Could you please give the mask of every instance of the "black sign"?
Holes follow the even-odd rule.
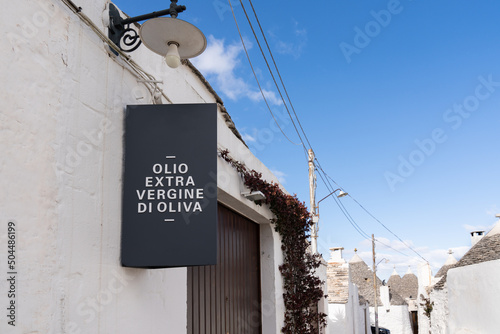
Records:
[[[217,111],[216,104],[176,104],[172,105],[136,105],[127,107],[125,121],[121,252],[121,264],[126,267],[159,268],[216,264],[217,252]]]

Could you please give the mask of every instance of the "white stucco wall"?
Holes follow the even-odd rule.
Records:
[[[352,333],[359,334],[370,333],[370,309],[368,304],[360,305],[359,300],[359,293],[357,285],[351,283],[349,287],[350,295],[349,302],[350,306],[350,310],[348,313],[348,319],[350,320],[348,323],[349,328],[352,328]]]
[[[330,303],[328,306],[328,331],[327,333],[331,334],[335,333],[336,334],[349,334],[353,333],[352,330],[352,325],[350,332],[349,329],[347,316],[348,310],[348,304],[344,304]]]
[[[430,300],[434,303],[430,321],[431,327],[431,332],[437,334],[447,334],[448,309],[448,305],[447,286],[445,285],[444,289],[440,290],[433,290],[430,294]],[[425,321],[428,321],[428,317],[422,315]]]
[[[0,15],[0,71],[2,78],[0,85],[0,140],[2,144],[0,158],[0,232],[0,265],[2,278],[6,273],[7,221],[15,222],[17,236],[16,327],[9,326],[3,315],[0,324],[0,333],[186,333],[186,268],[153,270],[122,268],[119,263],[121,214],[121,184],[123,113],[125,105],[151,103],[151,96],[123,60],[109,56],[107,48],[98,36],[59,0],[22,0],[5,2]],[[175,69],[167,68],[161,58],[141,47],[131,56],[143,67],[164,83],[161,87],[172,102],[216,102],[210,92],[186,66]],[[275,333],[283,324],[283,309],[281,279],[277,267],[281,261],[278,235],[273,231],[261,229],[261,240],[263,248],[263,295],[273,308],[263,309],[264,333]],[[259,223],[266,224],[272,213],[264,207],[258,207],[241,196],[241,180],[227,164],[218,161],[219,199]],[[261,172],[267,180],[277,181],[268,169],[250,153],[225,125],[223,118],[219,113],[218,130],[218,146],[230,149],[232,156]],[[103,0],[80,0],[74,1],[92,21],[105,31],[101,18],[107,2]],[[6,278],[0,280],[0,307],[5,310],[8,303]]]
[[[495,260],[467,266],[450,269],[448,272],[447,285],[448,283],[448,304],[449,310],[448,333],[478,333],[498,333],[500,326],[500,318],[498,315],[498,303],[500,299],[500,286],[498,282],[500,275],[500,260]]]
[[[349,297],[347,303],[328,303],[328,329],[327,333],[332,334],[361,334],[370,333],[370,319],[369,308],[365,305],[360,305],[358,289],[356,285],[349,281]]]
[[[320,267],[316,269],[316,273],[320,280],[325,283],[322,285],[323,290],[323,296],[327,296],[328,294],[327,277],[327,263],[321,256],[321,262]],[[318,306],[318,312],[323,313],[328,315],[328,298],[323,298],[319,301]],[[327,319],[327,323],[325,329],[324,327],[320,333],[321,334],[328,333],[328,326],[329,324]]]
[[[395,305],[391,305],[389,311],[384,307],[386,306],[378,307],[378,311],[379,327],[388,328],[391,332],[391,334],[412,334],[411,326],[408,309],[406,305],[397,306]],[[371,320],[372,326],[375,322],[374,315],[374,307],[370,307],[371,315]]]
[[[379,294],[382,305],[385,309],[386,311],[389,310],[390,310],[390,298],[389,287],[387,286],[381,286],[379,289]]]
[[[429,264],[427,263],[421,262],[418,267],[418,281],[419,285],[417,302],[418,310],[418,334],[429,334],[429,318],[424,314],[422,305],[423,301],[421,296],[428,297],[428,293],[429,287],[436,283],[436,281],[432,275],[432,272]]]

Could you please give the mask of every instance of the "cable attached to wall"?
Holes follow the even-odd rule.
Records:
[[[72,0],[61,0],[64,4],[98,35],[98,37],[119,55],[129,66],[132,71],[130,72],[135,76],[139,78],[146,87],[154,100],[158,101],[157,97],[155,100],[155,94],[160,93],[169,103],[173,103],[163,91],[158,89],[157,84],[151,82],[158,82],[155,77],[147,72],[128,55],[121,51],[119,47],[114,44],[100,29],[83,11],[82,7],[77,6]]]

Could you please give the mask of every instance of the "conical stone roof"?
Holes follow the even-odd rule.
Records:
[[[451,249],[449,252],[449,255],[446,261],[442,267],[439,270],[435,276],[437,278],[444,276],[444,274],[446,274],[448,270],[455,266],[458,261],[455,258],[452,254]]]
[[[359,296],[359,300],[362,305],[364,302],[368,302],[369,306],[375,306],[375,297],[374,288],[373,273],[365,262],[356,253],[353,257],[349,262],[349,268],[352,282],[358,286]],[[381,287],[381,280],[376,276],[377,283],[377,287]],[[382,305],[381,300],[379,295],[377,301],[378,305]]]
[[[410,266],[406,274],[402,277],[401,282],[401,289],[399,292],[400,296],[404,299],[408,298],[412,299],[416,299],[418,296],[418,279],[415,274],[413,274],[410,268]]]
[[[454,268],[461,267],[484,262],[496,260],[500,259],[500,220],[488,234],[487,234],[472,247],[454,266]],[[440,290],[443,289],[447,279],[447,271],[438,283],[435,284],[434,289]]]
[[[391,275],[389,279],[387,284],[389,288],[389,296],[391,305],[404,305],[406,304],[404,298],[402,298],[399,292],[402,288],[401,283],[402,285],[402,280],[400,276],[394,267],[393,273]]]

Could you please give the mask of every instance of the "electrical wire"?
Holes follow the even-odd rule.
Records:
[[[119,49],[95,24],[91,19],[82,12],[82,8],[77,6],[70,0],[60,0],[69,8],[107,44],[112,49],[117,52],[139,78],[144,79],[143,84],[147,87],[151,94],[158,91],[171,103],[173,102],[168,98],[164,92],[159,90],[156,85],[149,83],[157,81],[154,76],[146,72],[129,56]],[[230,5],[235,22],[248,60],[262,96],[275,122],[282,133],[288,141],[295,145],[302,145],[307,155],[307,149],[299,132],[279,87],[258,39],[250,19],[241,0],[240,3],[244,11],[258,45],[271,75],[289,116],[292,121],[296,132],[301,141],[299,144],[295,143],[287,136],[279,125],[268,103],[256,74],[243,39],[232,5],[231,0],[228,0]],[[305,139],[311,150],[313,148],[304,130],[289,96],[269,45],[251,0],[249,1],[261,32],[283,88],[298,124]],[[339,208],[349,222],[362,237],[369,239],[369,235],[356,223],[343,204],[334,197],[333,198]],[[361,208],[382,226],[406,246],[426,262],[429,262],[393,232],[372,214],[362,205],[356,199],[349,195]],[[338,187],[338,185],[323,169],[319,163],[319,159],[315,158],[320,171],[319,175],[329,190],[333,189],[328,180],[329,177]],[[409,256],[376,239],[379,243],[403,255]],[[323,173],[327,178],[326,182],[323,176]]]
[[[152,96],[153,97],[156,90],[157,90],[154,84],[151,84],[151,82],[157,81],[154,76],[145,71],[142,67],[135,62],[130,56],[126,54],[108,38],[94,22],[82,11],[82,7],[77,6],[73,1],[69,0],[61,0],[63,4],[64,4],[75,14],[89,27],[96,33],[98,37],[119,55],[128,66],[129,67],[123,67],[129,70],[135,76],[140,79],[147,80],[142,84],[144,84]],[[172,102],[164,92],[159,90],[164,98],[169,102],[172,103]]]
[[[270,55],[284,91],[287,98],[294,114],[308,144],[311,149],[313,147],[312,146],[306,134],[296,113],[285,85],[279,70],[272,52],[264,32],[260,23],[260,21],[253,5],[252,0],[249,0],[250,5],[251,5],[254,16],[257,22],[262,35],[267,47],[268,51]],[[246,10],[245,13],[246,15]]]
[[[242,44],[249,63],[256,81],[262,96],[266,104],[266,105],[274,120],[281,132],[289,142],[297,146],[302,145],[302,138],[299,136],[301,143],[298,144],[292,141],[284,132],[280,126],[271,109],[266,98],[259,81],[248,53],[247,49],[238,24],[231,1],[232,0],[228,0],[235,22],[240,38]]]
[[[408,248],[417,255],[421,258],[426,262],[428,262],[425,258],[416,251],[409,245],[387,227],[379,220],[372,214],[362,205],[353,197],[350,195],[349,195],[354,202],[356,203],[369,215],[383,227],[394,236]]]
[[[339,207],[341,211],[346,217],[348,221],[359,234],[364,238],[370,238],[368,234],[351,218],[350,217],[342,207],[339,203],[339,202],[335,196],[333,196],[333,198],[335,202]],[[322,174],[320,173],[319,172],[320,177],[327,188],[329,192],[333,191],[333,187],[331,187],[331,185],[326,182]]]
[[[348,193],[348,196],[357,204],[371,217],[401,242],[410,250],[426,262],[428,262],[425,258],[412,247],[409,245],[404,241],[384,224],[371,213],[355,199],[352,195]],[[319,168],[321,172],[322,173],[336,185],[340,187],[337,182],[330,177],[323,169],[319,163],[320,162],[316,160]],[[380,243],[402,254],[402,253],[396,250],[392,247],[380,241],[377,241]],[[403,254],[407,256],[409,255]]]
[[[262,47],[247,13],[244,5],[241,0],[240,1],[240,5],[241,5],[246,17],[252,31],[255,39],[258,45],[264,60],[275,85],[286,110],[298,136],[300,138],[302,147],[303,147],[306,159],[308,159],[308,155],[307,152],[308,148],[304,145],[304,141],[300,133],[297,128],[296,122],[293,118],[288,107],[275,78],[265,54],[263,51]],[[231,7],[233,13],[233,17],[237,26],[238,26],[236,17],[230,0],[228,0]],[[243,41],[239,28],[238,29],[243,44]],[[247,52],[247,56],[250,62],[250,59]],[[303,136],[305,133],[303,130]],[[298,125],[302,128],[300,124]]]
[[[245,15],[265,62],[271,76],[290,118],[299,137],[303,141],[302,136],[304,137],[309,147],[302,144],[305,152],[308,148],[312,150],[312,146],[303,127],[299,119],[285,85],[272,52],[255,9],[251,0],[249,0],[254,16],[266,45],[268,52],[270,56],[284,92],[295,117],[296,121],[295,121],[292,116],[271,68],[267,59],[255,30],[246,10],[242,0],[239,0]],[[370,237],[356,222],[345,207],[342,202],[333,197],[333,198],[337,205],[348,221],[360,235],[364,238],[370,239]],[[425,261],[427,262],[427,260],[382,223],[357,201],[350,195],[349,195],[358,205],[388,231],[392,234],[408,248]],[[328,179],[329,178],[338,186],[336,182],[328,176],[321,166],[318,159],[314,158],[321,171],[327,178],[327,180],[323,179],[323,174],[319,173],[325,185],[330,192],[333,188]],[[408,255],[375,238],[375,241],[407,257]],[[233,12],[233,17],[237,25],[238,26],[236,17],[231,4],[231,0],[228,0]],[[239,27],[238,28],[239,34],[243,44],[244,44]],[[296,122],[300,128],[302,135],[299,132],[295,123]],[[245,49],[249,62],[251,63],[247,50]],[[254,71],[252,64],[252,71]]]
[[[339,207],[342,212],[346,217],[348,221],[362,237],[368,240],[371,239],[370,235],[363,230],[355,221],[349,213],[343,204],[342,201],[338,200],[335,196],[331,196]],[[375,237],[375,242],[385,246],[402,255],[407,257],[411,257],[410,256],[402,252],[383,242],[376,238]],[[318,173],[320,176],[328,191],[332,191],[334,187],[331,186],[331,183],[324,179],[323,173]]]

